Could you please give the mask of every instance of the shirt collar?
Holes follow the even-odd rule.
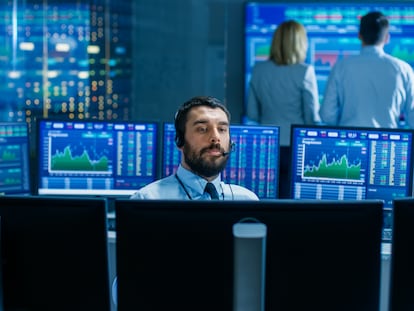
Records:
[[[373,45],[369,45],[367,46],[363,46],[361,50],[361,54],[374,54],[381,55],[385,53],[382,46]]]
[[[178,168],[176,173],[179,178],[185,186],[191,193],[192,196],[200,196],[204,194],[204,190],[207,183],[207,181],[203,178],[186,169],[180,164]],[[221,173],[219,176],[210,182],[214,184],[214,185],[219,193],[222,193],[220,185],[221,179]]]

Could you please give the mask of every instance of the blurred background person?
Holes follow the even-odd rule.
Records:
[[[303,25],[293,20],[288,20],[279,25],[273,36],[269,59],[263,62],[258,62],[253,69],[249,87],[246,116],[249,123],[280,126],[281,138],[281,145],[286,146],[290,145],[290,124],[315,124],[320,122],[318,90],[314,67],[304,62],[306,57],[308,46],[307,34]]]
[[[358,38],[362,41],[360,54],[344,58],[335,64],[330,74],[320,113],[323,122],[329,125],[398,128],[401,124],[404,119],[408,127],[414,128],[414,75],[411,66],[405,62],[384,52],[384,45],[389,42],[389,20],[380,12],[370,12],[361,18]]]
[[[320,123],[319,109],[320,109],[316,76],[314,67],[305,63],[308,46],[308,42],[306,30],[303,25],[293,20],[289,20],[280,24],[273,35],[269,58],[266,62],[259,62],[254,66],[249,86],[248,99],[246,111],[247,124],[275,125],[280,127],[280,169],[279,198],[286,198],[290,196],[288,184],[284,181],[290,179],[290,130],[292,124],[314,125]]]

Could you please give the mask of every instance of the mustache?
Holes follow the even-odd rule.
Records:
[[[211,145],[205,148],[201,149],[200,154],[202,154],[208,151],[213,149],[218,150],[222,153],[226,152],[225,151],[224,148],[222,148],[220,144],[211,144]]]

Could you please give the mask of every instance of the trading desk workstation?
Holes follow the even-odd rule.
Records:
[[[301,310],[307,308],[322,310],[405,310],[402,306],[411,306],[410,256],[412,213],[413,147],[411,130],[397,130],[293,125],[290,149],[279,147],[279,127],[235,125],[230,128],[235,146],[223,177],[229,182],[242,184],[256,192],[262,200],[253,202],[221,201],[130,201],[129,196],[143,185],[174,172],[181,158],[173,142],[172,124],[128,122],[38,120],[37,131],[34,192],[28,172],[30,150],[24,123],[0,123],[3,176],[2,191],[6,194],[0,197],[2,280],[3,303],[6,310],[75,309],[79,310],[192,309],[210,310],[217,305],[236,310]],[[291,165],[287,176],[279,171],[280,152],[284,149]],[[281,193],[280,183],[290,181],[291,193]],[[111,286],[117,276],[117,287]]]
[[[65,120],[52,118],[36,119],[30,130],[25,122],[0,122],[0,311],[89,310],[216,310],[253,311],[276,310],[414,310],[414,265],[413,130],[404,129],[358,128],[295,125],[291,127],[289,147],[280,145],[280,128],[276,126],[234,124],[229,128],[233,147],[222,177],[225,182],[245,186],[257,194],[261,201],[141,201],[128,199],[136,190],[153,181],[174,173],[180,162],[181,155],[175,144],[175,131],[173,123],[130,121]],[[275,27],[288,18],[299,20],[306,26],[309,46],[306,62],[314,66],[321,103],[330,70],[337,60],[359,52],[358,30],[359,17],[370,10],[379,10],[392,17],[391,40],[384,48],[385,52],[404,60],[414,67],[412,52],[414,25],[413,2],[388,3],[371,1],[354,3],[329,2],[311,3],[248,1],[244,4],[244,90],[246,94],[255,63],[267,59]]]

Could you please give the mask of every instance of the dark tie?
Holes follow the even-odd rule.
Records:
[[[218,193],[215,187],[212,183],[207,183],[205,189],[205,193],[206,191],[209,195],[210,194],[212,200],[218,200],[219,198]]]

